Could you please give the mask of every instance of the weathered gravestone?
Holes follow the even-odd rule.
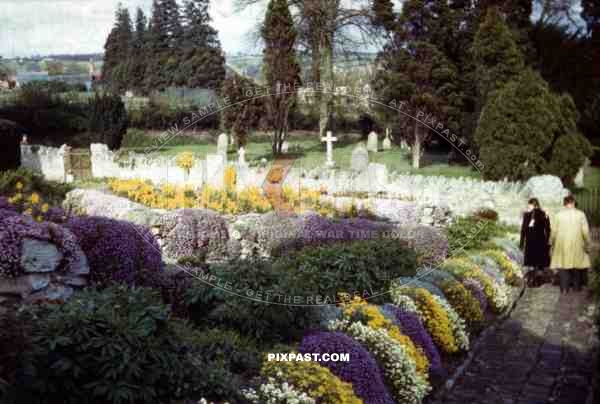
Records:
[[[368,134],[367,146],[367,150],[371,152],[377,152],[378,150],[378,137],[377,133],[373,132],[372,132]]]
[[[354,149],[351,156],[351,170],[358,172],[363,172],[367,170],[369,162],[368,150],[365,148],[364,143],[360,142]]]
[[[390,128],[386,129],[386,134],[385,139],[384,139],[382,144],[383,150],[390,150],[392,146],[391,143],[390,130],[388,129]]]
[[[228,134],[223,133],[219,135],[217,142],[217,154],[221,155],[224,157],[225,163],[227,160],[227,154],[229,142]]]

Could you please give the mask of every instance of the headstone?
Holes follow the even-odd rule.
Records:
[[[321,138],[321,142],[326,142],[327,146],[326,157],[326,166],[329,167],[333,167],[335,166],[335,162],[333,158],[333,142],[337,141],[338,139],[337,138],[332,136],[332,132],[328,131],[326,137]]]
[[[282,143],[281,152],[284,153],[288,153],[289,149],[289,142],[285,141]]]
[[[401,141],[401,149],[406,150],[410,149],[409,145],[407,143],[403,138]]]
[[[358,172],[363,172],[367,170],[369,162],[368,150],[365,148],[364,143],[360,142],[354,149],[351,156],[351,170]]]
[[[574,180],[574,185],[579,188],[584,187],[585,183],[584,182],[584,176],[586,167],[590,164],[590,160],[586,159],[584,163],[579,169]]]
[[[382,143],[383,149],[384,150],[390,150],[391,148],[391,143],[390,132],[389,128],[387,129],[386,130],[386,136]]]
[[[245,154],[245,149],[242,145],[238,150],[238,164],[244,166],[242,165],[246,165]]]
[[[374,132],[370,132],[368,136],[367,146],[367,150],[371,152],[377,152],[378,150],[378,137],[377,133]]]
[[[223,179],[224,171],[226,164],[226,160],[223,154],[208,154],[206,157],[206,169],[202,171],[205,176],[203,179],[203,183],[207,183],[212,186],[219,187],[223,187]]]
[[[217,154],[224,156],[225,162],[227,159],[227,153],[229,141],[228,135],[224,133],[223,133],[218,136],[217,145]]]

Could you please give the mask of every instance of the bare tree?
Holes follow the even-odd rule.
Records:
[[[333,106],[333,94],[335,90],[334,61],[336,55],[350,56],[358,54],[355,49],[369,45],[379,46],[383,44],[383,35],[385,31],[379,22],[375,12],[381,3],[392,4],[391,0],[288,0],[289,7],[292,12],[295,25],[299,34],[298,45],[300,54],[309,54],[311,58],[311,79],[313,87],[319,86],[316,92],[319,106],[319,135],[324,136],[326,131],[331,127],[331,118]],[[255,4],[262,3],[266,0],[237,0],[237,9],[242,11],[245,7]]]

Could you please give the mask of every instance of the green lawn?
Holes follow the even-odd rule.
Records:
[[[417,170],[413,169],[407,152],[396,146],[392,150],[375,153],[370,153],[370,161],[385,164],[391,172],[418,174],[430,176],[469,177],[479,178],[481,174],[470,166],[450,165],[443,162],[433,162]],[[290,138],[290,152],[295,152],[299,157],[293,166],[309,168],[324,166],[326,158],[325,153],[325,143],[320,143],[316,137],[309,137],[304,136]],[[191,151],[199,158],[204,158],[207,154],[216,153],[218,147],[210,141],[190,136],[177,136],[154,152],[163,155],[176,155],[185,151]],[[246,160],[251,164],[256,164],[262,159],[272,160],[270,141],[263,136],[249,141],[246,148]],[[130,150],[140,152],[148,152],[148,146],[155,145],[152,140],[136,131],[130,132],[124,141],[122,150]],[[339,142],[334,144],[334,159],[340,168],[350,168],[352,151],[356,146],[356,142]],[[237,153],[231,149],[228,154],[229,160],[237,161]]]
[[[584,175],[584,184],[586,188],[600,188],[600,167],[587,167],[587,168]]]

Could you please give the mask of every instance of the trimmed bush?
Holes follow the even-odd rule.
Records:
[[[401,304],[399,297],[406,295],[412,299],[417,307],[419,317],[427,329],[433,340],[441,351],[449,354],[456,353],[459,349],[453,331],[452,324],[445,309],[435,300],[435,296],[431,294],[426,290],[421,288],[416,288],[400,287],[392,290],[391,292],[394,303]]]
[[[387,304],[382,307],[382,312],[396,324],[400,327],[401,331],[409,337],[425,354],[429,362],[429,371],[431,375],[440,376],[444,373],[439,353],[429,334],[421,322],[417,314],[406,311],[392,304]]]
[[[350,337],[340,332],[314,332],[305,336],[299,346],[299,353],[316,353],[321,355],[325,353],[349,353],[351,360],[347,362],[319,362],[342,380],[351,384],[357,396],[361,398],[365,404],[394,404],[394,401],[384,382],[384,377],[374,357],[359,343],[355,341]]]
[[[362,402],[356,395],[353,390],[352,385],[341,380],[326,367],[320,365],[314,362],[279,362],[269,361],[264,363],[261,373],[264,377],[272,378],[280,383],[287,382],[317,401],[321,404],[361,404]]]
[[[90,278],[93,283],[102,286],[107,286],[114,282],[133,284],[137,271],[145,270],[157,272],[162,269],[162,263],[160,249],[155,238],[147,228],[133,224],[129,222],[115,220],[103,217],[85,217],[73,217],[64,225],[74,233],[80,246],[86,255],[90,266]]]
[[[330,304],[334,302],[340,293],[367,295],[374,302],[383,302],[389,298],[386,292],[391,281],[402,276],[414,276],[417,267],[416,256],[414,252],[399,241],[391,239],[378,239],[374,240],[356,241],[350,243],[341,243],[316,247],[308,247],[289,257],[283,257],[276,265],[281,268],[282,273],[292,273],[295,281],[308,295],[318,295],[328,297]]]

